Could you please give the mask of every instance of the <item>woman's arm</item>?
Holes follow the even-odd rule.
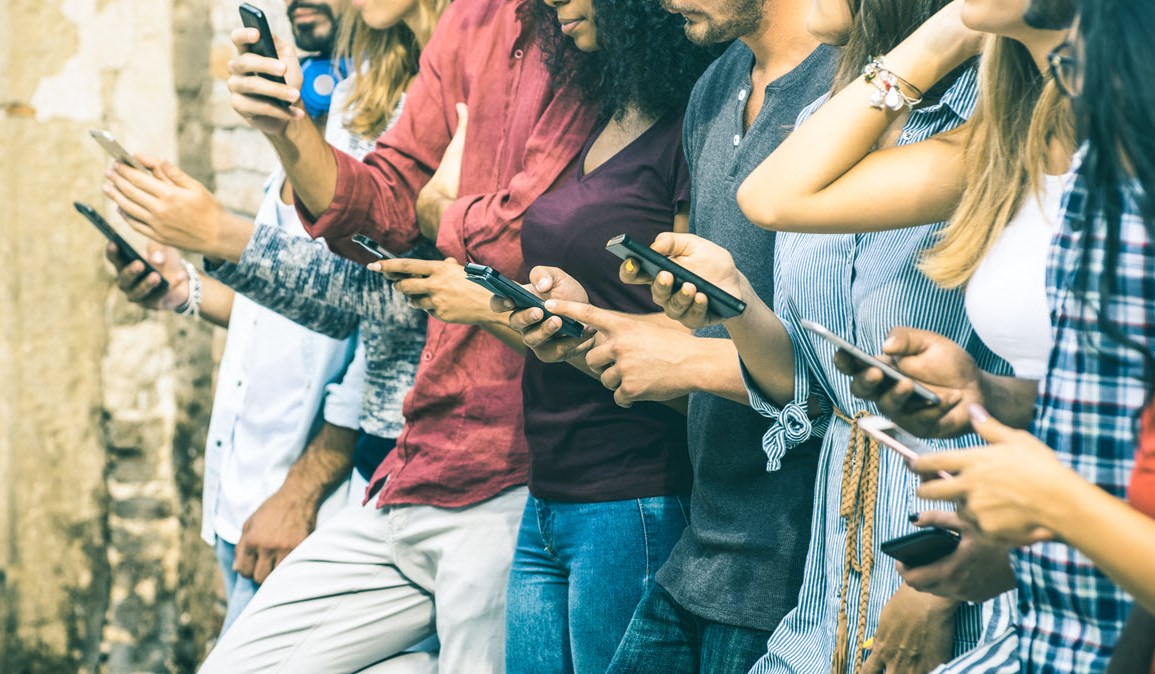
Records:
[[[963,141],[966,132],[953,132],[916,144],[871,152],[901,113],[885,106],[876,110],[868,102],[878,90],[861,76],[826,102],[816,113],[794,131],[745,181],[738,192],[739,205],[750,220],[761,227],[774,230],[848,233],[922,225],[947,219],[957,204],[964,186]],[[924,92],[978,52],[979,35],[963,26],[959,14],[959,1],[942,10],[884,58],[888,67]]]

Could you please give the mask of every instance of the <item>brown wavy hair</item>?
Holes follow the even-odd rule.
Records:
[[[427,42],[437,22],[450,0],[419,0],[419,35],[402,22],[388,28],[376,29],[366,24],[357,11],[349,10],[343,12],[335,56],[338,62],[349,60],[356,74],[352,92],[346,104],[346,111],[353,112],[348,127],[352,132],[365,137],[375,137],[385,129],[403,95],[418,72],[422,44]]]

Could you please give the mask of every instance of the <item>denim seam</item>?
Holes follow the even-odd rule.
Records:
[[[649,539],[649,533],[647,524],[645,507],[641,499],[635,499],[639,512],[645,552],[646,564],[645,580],[643,587],[648,586],[651,575],[652,552]]]

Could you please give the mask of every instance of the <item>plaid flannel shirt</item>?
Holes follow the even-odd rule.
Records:
[[[1141,353],[1107,336],[1097,320],[1106,251],[1105,222],[1100,214],[1086,214],[1087,186],[1085,177],[1078,176],[1067,198],[1063,227],[1053,241],[1046,279],[1055,343],[1041,391],[1033,432],[1083,477],[1117,497],[1124,498],[1133,465],[1137,439],[1137,421],[1150,387]],[[1022,611],[1018,655],[1023,672],[1104,672],[1131,605],[1131,599],[1080,553],[1065,544],[1051,542],[1036,545],[1016,553],[1016,566]],[[1140,216],[1133,187],[1128,187],[1121,229],[1118,262],[1114,273],[1115,290],[1108,308],[1109,319],[1134,340],[1149,349],[1155,347],[1155,247]],[[1085,237],[1092,237],[1093,251],[1085,265],[1089,291],[1084,298],[1077,289],[1077,276],[1083,266],[1082,249]]]

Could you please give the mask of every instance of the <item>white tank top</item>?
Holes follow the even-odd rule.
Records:
[[[1046,176],[1040,195],[1028,195],[1019,211],[1008,224],[993,247],[977,268],[966,288],[966,310],[976,332],[988,347],[1011,365],[1017,378],[1040,379],[1045,376],[1053,340],[1045,282],[1047,258],[1051,240],[1059,227],[1061,201],[1069,176]]]

